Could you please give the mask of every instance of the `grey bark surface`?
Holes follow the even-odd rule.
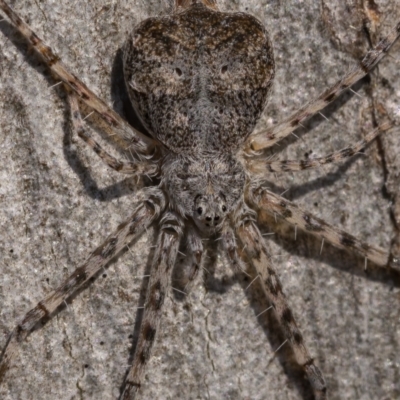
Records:
[[[0,23],[0,345],[4,347],[8,334],[25,313],[72,272],[130,213],[130,195],[136,191],[136,182],[110,171],[80,140],[70,145],[67,105],[62,87],[49,74],[47,69],[6,20]],[[391,399],[400,398],[400,277],[395,272],[379,272],[370,264],[367,275],[363,271],[364,259],[325,244],[320,256],[321,242],[302,233],[280,222],[264,229],[278,232],[267,238],[283,287],[310,351],[326,378],[330,399]],[[268,305],[256,284],[243,293],[248,283],[243,278],[236,280],[224,257],[214,256],[209,263],[214,275],[204,275],[183,300],[170,293],[142,392],[143,399],[311,399],[309,387],[285,346],[274,357],[274,351],[284,340],[269,313],[256,317]],[[137,332],[146,281],[141,278],[148,268],[150,247],[154,245],[154,231],[149,231],[65,308],[29,336],[0,390],[0,399],[117,399],[128,366],[133,337]],[[221,0],[220,9],[252,13],[264,23],[273,39],[277,71],[272,96],[258,127],[274,124],[314,97],[344,73],[376,41],[400,20],[400,10],[395,0],[375,1],[378,11],[364,8],[361,1],[339,10],[333,1],[307,1]],[[392,241],[396,241],[400,223],[399,168],[400,131],[397,127],[369,146],[365,153],[342,165],[294,174],[272,176],[270,187],[279,193],[289,189],[284,196],[336,226],[389,251]],[[125,113],[120,62],[117,55],[129,31],[139,20],[168,12],[168,1],[21,1],[10,3],[41,37],[54,48],[71,70],[120,113]],[[359,95],[348,93],[340,97],[322,116],[313,118],[303,129],[274,149],[282,160],[324,155],[356,141],[386,116],[400,121],[400,43],[396,44],[370,77],[353,88]],[[372,33],[367,37],[362,21]]]

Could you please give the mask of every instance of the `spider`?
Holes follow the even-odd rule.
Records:
[[[166,250],[171,252],[172,256],[170,258],[161,260],[161,265],[164,261],[166,267],[173,264],[173,255],[177,253],[179,240],[176,236],[185,232],[185,237],[189,237],[189,254],[195,254],[199,257],[192,257],[191,265],[193,266],[192,271],[190,275],[190,279],[194,279],[197,274],[199,267],[202,263],[201,261],[202,245],[198,240],[199,230],[206,236],[211,236],[215,234],[219,235],[225,245],[226,252],[231,263],[237,265],[239,270],[244,269],[243,262],[236,252],[235,248],[236,246],[235,241],[238,239],[234,237],[231,227],[227,224],[223,223],[223,215],[213,214],[208,214],[204,211],[209,207],[208,200],[200,197],[195,201],[199,201],[195,208],[197,214],[188,216],[184,209],[179,210],[179,207],[184,206],[187,202],[185,198],[180,199],[174,203],[177,210],[172,210],[170,214],[167,213],[170,219],[161,219],[161,210],[158,220],[166,224],[161,229],[161,235],[159,239],[159,243],[168,239],[172,241],[172,247]],[[126,140],[126,134],[132,135],[133,131],[136,139],[133,141],[131,135],[128,140],[128,144],[131,148],[133,152],[139,153],[139,156],[133,155],[134,158],[125,164],[121,164],[102,150],[93,140],[89,135],[81,120],[76,99],[72,94],[70,100],[71,107],[73,111],[72,116],[76,129],[82,138],[88,143],[90,147],[94,149],[108,165],[123,172],[145,172],[149,174],[157,174],[159,170],[148,169],[147,162],[151,165],[151,160],[156,160],[158,164],[162,160],[167,163],[168,161],[163,152],[160,156],[161,149],[157,149],[160,145],[155,146],[154,142],[134,131],[120,120],[118,116],[113,113],[108,108],[104,108],[102,112],[103,117],[113,126],[114,131],[118,134],[119,128],[123,127],[122,131],[122,140]],[[259,235],[258,229],[253,222],[254,216],[253,212],[242,204],[243,215],[236,215],[232,218],[233,209],[239,206],[239,200],[235,200],[234,205],[229,209],[221,203],[225,199],[218,198],[218,201],[215,200],[212,204],[215,208],[216,203],[220,207],[220,211],[228,213],[224,221],[228,221],[232,219],[231,224],[237,223],[234,218],[243,218],[243,223],[238,225],[239,238],[241,244],[244,245],[244,253],[249,253],[248,256],[252,256],[250,249],[254,246],[254,242],[261,238],[254,238],[255,235]],[[274,196],[271,192],[266,192],[264,186],[262,192],[258,191],[260,185],[258,184],[255,186],[250,185],[246,190],[254,191],[254,196],[261,196],[261,201],[267,193],[268,203],[270,210],[291,221],[291,217],[300,217],[295,221],[300,228],[305,224],[315,232],[318,228],[311,218],[303,213],[299,214],[292,208],[287,201],[283,204],[279,196]],[[268,172],[272,169],[280,169],[283,165],[286,170],[291,166],[287,164],[282,164],[276,161],[264,163],[262,158],[254,157],[252,150],[258,150],[257,140],[251,141],[258,136],[250,136],[247,142],[243,142],[244,149],[248,151],[249,157],[242,154],[240,159],[252,173],[262,174]],[[146,213],[156,212],[158,206],[160,206],[160,193],[152,187],[151,192],[144,191],[144,193],[149,193],[150,198],[146,199],[142,197],[144,195],[138,195],[138,203],[136,213],[141,211],[145,213],[140,218],[148,218],[150,224],[151,215]],[[116,252],[111,251],[114,247],[118,245],[118,240],[115,242],[116,237],[112,235],[103,247],[94,252],[95,257],[107,258],[104,263],[115,256]],[[371,246],[366,254],[365,246],[360,253],[371,258],[376,264],[386,264],[386,254],[381,250],[374,252]],[[350,236],[346,236],[338,231],[333,231],[329,236],[332,240],[332,235],[337,235],[332,242],[339,241],[343,245],[354,247],[354,240]],[[274,275],[271,277],[264,276],[264,280],[259,280],[268,286],[269,285],[273,292],[277,291],[278,296],[281,291],[276,289],[280,286],[274,281],[275,277],[274,272],[269,272]],[[142,343],[149,343],[149,338],[153,337],[152,330],[153,328],[146,324],[146,313],[142,325],[145,333],[148,340]],[[281,319],[283,323],[290,323],[292,317],[288,317],[288,310],[286,307],[285,310],[281,310],[281,316],[278,309],[278,320]],[[204,9],[205,5],[196,5],[196,7],[202,7],[203,12],[214,13],[213,9],[216,5],[210,2],[205,2],[210,9]],[[97,98],[91,93],[87,96],[80,94],[83,101],[97,101]],[[185,77],[185,73],[179,65],[173,72],[178,77]],[[323,399],[323,387],[317,383],[316,388],[316,396],[320,395]],[[229,74],[229,66],[221,65],[220,74]],[[218,233],[212,229],[210,233],[206,224],[211,224],[211,221],[216,224]],[[176,5],[177,8],[182,7],[182,12],[188,13],[190,10],[183,10],[187,6],[178,1]],[[157,283],[157,274],[152,274],[149,285],[150,289],[152,286],[152,280]],[[308,359],[304,364],[307,371],[314,365]],[[264,81],[269,83],[273,75],[273,67],[270,67],[270,77]],[[293,339],[298,336],[298,332],[293,332],[293,325],[291,331],[289,328],[289,334],[292,333]],[[309,372],[312,378],[318,376],[317,370]],[[193,167],[193,164],[187,164],[181,173],[186,173],[187,168]],[[59,64],[57,60],[53,58],[53,68],[57,68]],[[266,62],[271,62],[272,56],[266,50],[265,55],[269,55]],[[138,102],[139,108],[143,102],[133,95],[134,100]],[[304,167],[313,166],[312,163],[306,163],[298,164]],[[391,126],[388,124],[381,126],[381,130],[386,130]],[[190,220],[179,218],[179,214],[185,214]],[[136,354],[140,355],[140,338],[138,346],[136,350]],[[232,175],[232,163],[229,169],[228,180]],[[13,349],[12,339],[8,346],[8,351]],[[377,134],[379,130],[375,130],[373,134],[368,137],[371,140],[373,136]],[[282,298],[274,303],[276,309],[278,302],[282,305]],[[42,304],[35,309],[44,312]],[[150,161],[146,162],[143,156],[152,157]],[[212,169],[216,169],[219,165],[211,163]],[[6,352],[3,361],[8,362],[7,355],[10,354]],[[167,182],[168,188],[175,183],[171,181]],[[181,168],[185,165],[179,161],[178,168]],[[27,34],[34,42],[38,39]],[[79,288],[74,284],[71,289],[75,290]],[[234,181],[242,181],[239,175]],[[78,280],[80,274],[75,274],[74,278]],[[329,100],[333,100],[336,96],[330,95]],[[113,120],[114,117],[118,120],[118,126]],[[145,206],[140,205],[140,200],[144,202]],[[3,10],[6,5],[1,1]],[[224,115],[224,109],[221,113],[221,119]],[[154,256],[157,261],[157,249]],[[134,361],[133,365],[137,367],[138,363]],[[137,381],[131,387],[136,388]],[[129,62],[125,61],[125,65],[130,66]],[[79,84],[78,80],[74,79],[75,84]],[[166,175],[169,176],[178,176],[180,174]],[[392,33],[391,42],[395,39]],[[240,168],[235,162],[233,166]],[[60,300],[58,307],[64,302]],[[99,265],[95,267],[100,270],[101,266]],[[258,106],[258,116],[261,111]],[[322,226],[323,225],[322,221],[317,223]],[[262,253],[267,250],[262,247]],[[264,271],[259,271],[260,277]],[[264,169],[266,164],[269,170]],[[244,181],[240,184],[245,187]],[[96,107],[102,106],[100,102]],[[201,184],[198,188],[201,192]],[[299,344],[299,340],[297,340],[297,347]],[[132,161],[137,157],[136,162]],[[183,181],[188,178],[183,177]],[[319,379],[320,384],[323,379]],[[250,198],[246,199],[249,203]],[[336,157],[340,160],[342,157]],[[175,194],[180,191],[174,191]],[[139,139],[136,143],[137,136]],[[162,179],[160,184],[163,184]],[[194,219],[195,224],[192,223]],[[271,278],[273,282],[271,284]],[[221,195],[220,197],[225,197]],[[246,260],[251,262],[251,260]],[[29,327],[33,328],[34,326]]]

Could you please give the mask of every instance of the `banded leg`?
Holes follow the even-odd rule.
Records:
[[[131,400],[135,398],[136,394],[140,388],[146,365],[150,357],[151,351],[160,322],[162,307],[170,285],[171,274],[176,258],[183,229],[182,221],[173,213],[168,213],[162,218],[161,227],[156,250],[150,273],[149,283],[147,290],[144,313],[143,319],[132,365],[127,375],[123,392],[121,396],[121,400]]]
[[[81,81],[73,74],[69,72],[60,59],[53,51],[50,47],[45,44],[4,0],[0,0],[0,8],[10,19],[14,25],[25,38],[35,49],[42,57],[47,65],[57,78],[66,84],[87,106],[96,111],[99,115],[113,130],[120,138],[124,140],[140,154],[151,155],[155,150],[157,145],[154,140],[134,129],[102,100],[97,96]]]
[[[304,343],[302,335],[296,323],[292,313],[287,303],[285,295],[282,291],[282,287],[278,277],[275,271],[264,243],[263,237],[256,226],[253,222],[248,221],[240,226],[237,231],[239,237],[244,246],[249,259],[260,277],[262,287],[266,295],[271,302],[277,318],[284,332],[286,338],[291,346],[298,364],[303,367],[313,389],[316,400],[326,399],[326,386],[324,378],[321,372],[312,359]]]
[[[386,54],[390,48],[400,35],[400,21],[392,30],[389,35],[380,41],[374,48],[370,50],[360,62],[356,65],[340,80],[335,84],[326,90],[313,101],[307,104],[281,123],[266,130],[249,136],[244,147],[247,154],[250,155],[255,152],[269,147],[285,138],[301,125],[305,120],[317,113],[338,97],[342,93],[363,77],[367,75]]]
[[[106,165],[118,172],[131,175],[139,175],[144,174],[153,175],[157,172],[157,167],[155,164],[145,163],[137,161],[133,162],[129,161],[121,161],[117,159],[104,150],[92,137],[86,130],[80,113],[78,99],[74,93],[70,93],[68,96],[68,101],[70,106],[72,123],[74,129],[78,135],[100,158]]]
[[[141,192],[137,197],[137,205],[135,211],[128,220],[121,224],[113,234],[108,237],[106,241],[91,254],[85,263],[76,269],[62,284],[52,291],[32,309],[28,312],[22,320],[11,333],[0,357],[0,384],[3,379],[18,349],[19,343],[23,341],[37,324],[44,318],[49,317],[66,300],[91,278],[95,275],[115,256],[130,242],[136,238],[158,217],[165,206],[165,199],[163,193],[158,189],[148,189]]]
[[[197,233],[194,228],[190,227],[189,230],[188,235],[186,240],[189,253],[191,258],[190,261],[190,271],[187,283],[185,287],[185,292],[187,293],[189,292],[199,273],[200,269],[202,265],[204,252],[202,241],[200,237]]]
[[[250,189],[249,197],[249,201],[257,208],[267,212],[272,215],[276,214],[280,216],[291,224],[298,227],[303,230],[328,241],[336,247],[353,250],[381,267],[387,267],[389,260],[389,255],[384,249],[370,245],[361,241],[354,236],[340,229],[335,228],[321,219],[301,209],[295,204],[287,200],[282,197],[263,188]]]
[[[354,145],[328,155],[324,157],[298,161],[291,160],[275,161],[267,161],[260,159],[248,159],[246,162],[247,169],[252,172],[258,174],[264,174],[268,172],[288,172],[299,171],[307,169],[316,168],[326,164],[339,162],[351,157],[365,147],[381,133],[390,129],[393,125],[390,123],[385,123],[366,135],[366,137]]]
[[[223,247],[231,266],[235,272],[241,271],[248,275],[246,271],[246,267],[238,255],[237,249],[238,249],[234,230],[232,228],[227,222],[221,232],[221,236]]]

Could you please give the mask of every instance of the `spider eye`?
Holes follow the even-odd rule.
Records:
[[[227,209],[225,205],[222,206],[222,210],[224,213]]]
[[[200,216],[202,214],[203,210],[202,206],[201,208],[200,206],[197,210],[197,212]]]

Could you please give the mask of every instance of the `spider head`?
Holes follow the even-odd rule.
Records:
[[[235,208],[242,195],[245,182],[245,174],[242,166],[234,157],[215,155],[211,157],[175,157],[167,161],[163,167],[163,174],[164,178],[162,184],[168,194],[171,204],[171,208],[176,210],[183,216],[192,218],[198,228],[205,233],[210,233],[219,229],[225,219]]]
[[[198,227],[203,230],[210,228],[217,228],[225,218],[228,213],[227,203],[225,195],[222,192],[218,194],[198,194],[195,199],[194,204],[194,211],[192,217]]]

